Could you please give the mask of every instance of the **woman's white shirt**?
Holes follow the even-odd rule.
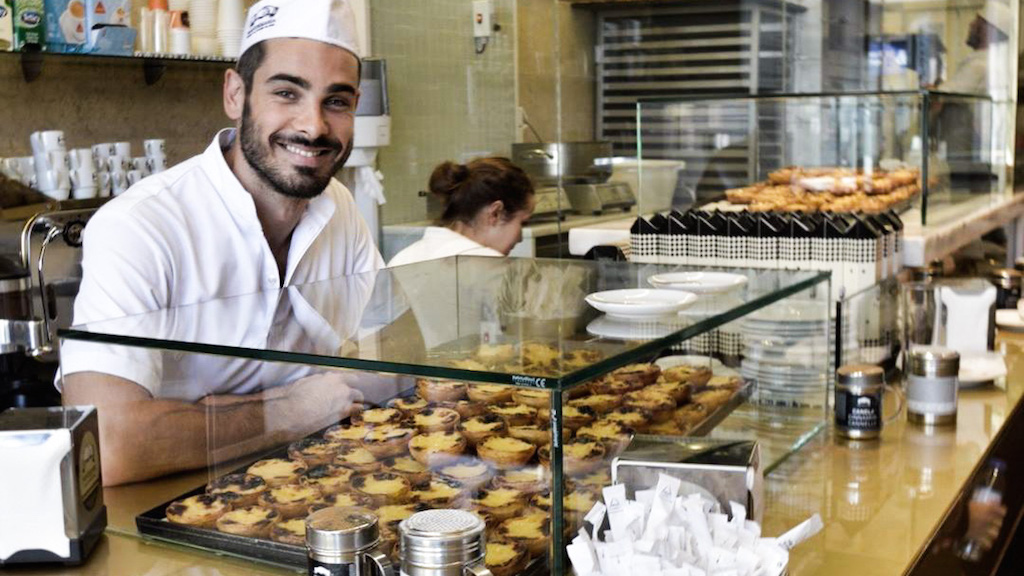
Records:
[[[454,256],[480,256],[505,257],[502,253],[479,243],[448,228],[442,227],[428,227],[421,239],[401,251],[388,262],[388,267],[398,266]]]

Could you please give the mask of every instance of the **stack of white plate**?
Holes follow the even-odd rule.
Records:
[[[828,327],[827,306],[819,302],[807,301],[793,301],[780,303],[747,316],[741,322],[744,345],[744,358],[741,364],[741,375],[758,383],[758,399],[766,404],[804,406],[820,406],[827,400],[828,375],[832,367],[834,355],[834,336],[829,330],[829,338],[824,338]]]
[[[230,58],[238,58],[245,18],[245,9],[242,0],[219,0],[219,5],[217,27],[217,39],[221,55]]]
[[[189,0],[189,18],[192,48],[194,53],[209,56],[216,56],[219,52],[217,42],[217,27],[218,5],[217,0]]]

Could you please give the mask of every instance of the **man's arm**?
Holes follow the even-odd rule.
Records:
[[[339,373],[323,373],[303,378],[288,385],[254,394],[234,396],[210,396],[195,403],[155,398],[144,388],[128,380],[95,372],[70,374],[64,379],[63,400],[65,405],[91,404],[98,407],[103,481],[105,485],[115,485],[148,479],[178,471],[199,468],[283,444],[347,417],[360,395],[347,386]],[[266,427],[267,422],[274,423],[271,430]]]

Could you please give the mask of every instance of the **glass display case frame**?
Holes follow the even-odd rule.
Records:
[[[647,362],[692,338],[765,309],[772,321],[795,314],[795,321],[811,322],[824,330],[814,338],[829,342],[830,274],[825,272],[769,270],[733,270],[748,279],[730,301],[703,293],[691,307],[691,314],[637,320],[642,335],[597,335],[585,329],[602,316],[583,301],[593,291],[649,288],[652,275],[670,272],[700,272],[699,268],[637,263],[455,257],[363,274],[73,327],[60,331],[63,382],[83,371],[121,374],[117,358],[154,362],[158,395],[180,400],[188,396],[187,387],[221,377],[225,381],[190,398],[205,403],[207,395],[243,393],[225,388],[239,365],[253,366],[260,375],[285,366],[288,370],[327,369],[326,374],[416,376],[419,393],[439,387],[439,380],[457,381],[466,386],[497,384],[543,392],[536,419],[550,422],[540,433],[550,436],[547,453],[550,493],[550,572],[560,574],[568,569],[563,553],[567,527],[583,515],[563,509],[572,463],[566,460],[568,424],[563,411],[586,384],[628,365]],[[725,437],[755,439],[799,410],[801,427],[769,449],[764,458],[769,469],[796,450],[827,424],[827,357],[815,367],[822,375],[801,407],[759,396],[755,383],[733,394],[728,408],[711,414],[699,432]],[[238,465],[221,463],[213,448],[233,449],[231,445],[207,447],[208,481]],[[491,351],[505,346],[511,355],[502,366],[478,363],[485,348]],[[533,343],[544,343],[553,358],[542,363],[529,360],[526,348]],[[311,415],[300,437],[323,430]],[[799,299],[809,299],[813,307],[789,306]],[[597,351],[596,356],[576,355],[581,350]],[[219,427],[209,414],[208,430]],[[760,417],[765,428],[750,427]],[[411,391],[407,384],[397,395]],[[373,400],[382,404],[390,395]]]
[[[761,182],[767,186],[788,185],[799,195],[827,192],[836,198],[795,208],[802,211],[873,212],[894,208],[923,225],[937,225],[962,215],[962,209],[992,203],[1012,194],[1012,162],[1005,150],[1012,150],[1012,134],[1003,129],[1012,105],[984,95],[951,93],[934,90],[779,94],[718,97],[647,98],[637,104],[637,152],[640,159],[671,159],[686,161],[669,204],[663,194],[655,201],[641,190],[640,214],[699,207],[787,211],[780,199],[775,206],[759,205]],[[795,174],[782,180],[784,168],[843,169],[832,186],[816,181],[831,174]],[[751,190],[753,198],[734,200],[741,205],[724,202],[726,190]],[[910,170],[916,177],[913,184],[889,182],[901,170]],[[855,187],[844,188],[843,178],[858,178]],[[800,198],[792,199],[792,204],[806,204]],[[858,195],[860,204],[848,200]]]

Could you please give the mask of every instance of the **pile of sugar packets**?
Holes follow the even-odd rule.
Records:
[[[824,527],[818,514],[775,539],[762,537],[759,524],[747,519],[746,507],[730,501],[731,517],[719,509],[718,503],[696,494],[679,496],[681,480],[662,474],[655,489],[636,491],[636,501],[626,499],[626,485],[619,484],[603,488],[604,503],[597,503],[585,518],[586,523],[566,549],[577,576],[781,576],[786,574],[790,549],[819,532]],[[602,531],[607,516],[609,528]]]

